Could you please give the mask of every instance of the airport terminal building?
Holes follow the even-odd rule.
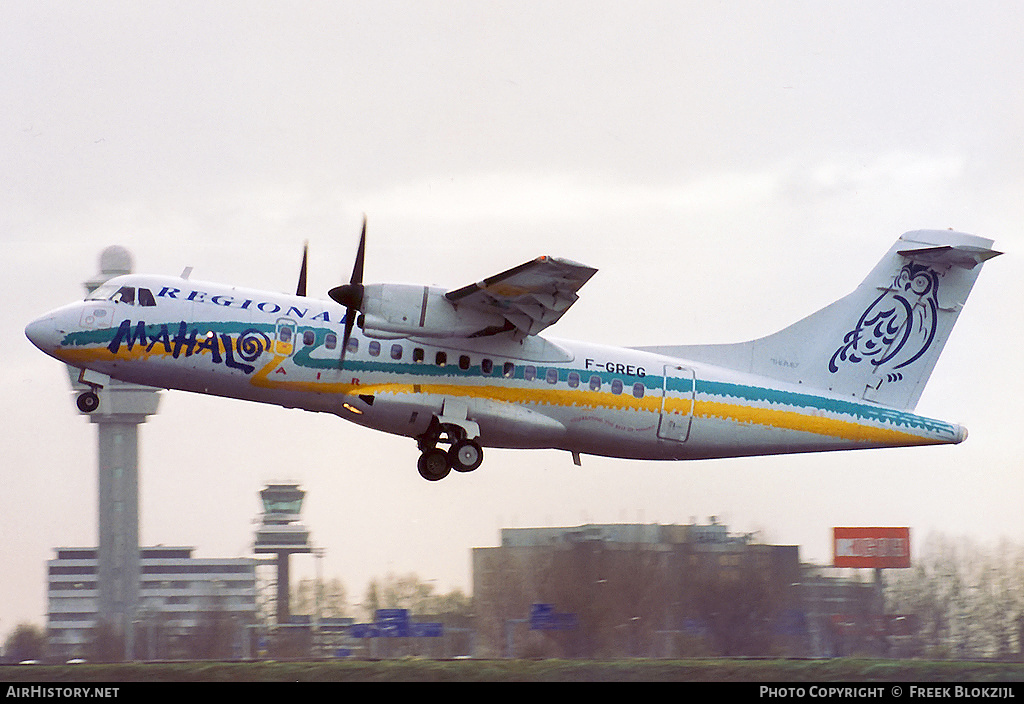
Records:
[[[815,569],[800,564],[798,546],[761,544],[748,535],[732,535],[714,519],[707,525],[593,524],[573,527],[511,528],[501,530],[501,546],[476,548],[472,550],[473,584],[479,657],[678,657],[707,655],[824,654],[833,644],[828,641],[832,612],[850,610],[850,593],[828,603],[820,585],[816,607],[807,608],[808,581],[820,581]],[[562,617],[539,626],[530,614],[539,604]]]
[[[144,659],[161,659],[181,657],[242,656],[248,626],[256,622],[257,606],[256,560],[252,558],[195,558],[191,547],[157,547],[140,548],[139,602],[129,634],[117,634],[112,658],[122,659],[126,651]],[[56,557],[47,562],[47,623],[51,656],[62,658],[97,657],[89,648],[94,648],[105,627],[97,619],[97,548],[64,547],[55,549]]]
[[[473,549],[474,590],[479,644],[494,656],[556,654],[569,657],[669,657],[727,651],[737,654],[764,653],[767,621],[775,622],[798,609],[799,556],[797,547],[756,544],[748,535],[730,535],[726,527],[713,520],[709,525],[604,524],[569,527],[502,529],[500,547]],[[536,602],[550,604],[559,612],[576,615],[574,627],[561,632],[540,632],[522,619]],[[716,642],[738,633],[746,634],[744,642]]]

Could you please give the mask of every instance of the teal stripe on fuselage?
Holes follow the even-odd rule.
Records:
[[[378,361],[346,357],[345,371],[404,375],[425,378],[517,380],[525,382],[525,367],[536,367],[538,389],[548,384],[545,377],[549,369],[557,369],[559,383],[567,383],[569,374],[575,371],[580,377],[580,391],[586,393],[590,377],[596,376],[601,379],[602,387],[617,379],[629,384],[641,383],[647,392],[660,391],[666,385],[670,393],[681,396],[692,394],[693,380],[686,376],[665,378],[661,375],[648,373],[644,376],[631,376],[593,369],[585,369],[556,365],[543,365],[494,354],[495,359],[516,361],[514,376],[504,378],[496,361],[494,373],[485,376],[479,363],[462,370],[455,362],[442,367],[426,362],[406,362],[384,359]],[[825,412],[856,419],[861,422],[879,423],[955,435],[956,425],[903,411],[851,400],[838,399],[759,386],[697,378],[696,391],[706,397],[734,399],[741,405],[750,405],[759,403]],[[299,324],[300,329],[314,331],[315,339],[312,346],[297,345],[291,360],[298,366],[314,370],[338,370],[337,350],[330,350],[332,357],[314,357],[313,353],[324,348],[327,334],[340,335],[332,328],[318,328]],[[257,330],[272,338],[277,333],[275,324],[240,321],[206,321],[188,323],[190,328],[215,330],[219,333],[240,334],[248,330]],[[66,336],[62,344],[70,346],[103,345],[110,343],[117,333],[117,328],[105,328],[99,330],[79,331]],[[171,329],[176,323],[162,323],[145,325],[146,336],[151,342],[165,325]],[[415,343],[395,341],[405,347]],[[389,354],[385,346],[380,354]],[[471,353],[475,356],[486,356],[480,353]],[[416,345],[430,348],[434,345]]]
[[[894,424],[898,426],[916,428],[932,432],[956,433],[956,425],[895,409],[855,401],[757,386],[745,385],[729,382],[697,379],[697,392],[721,398],[734,398],[747,403],[765,403],[810,409],[855,418],[862,421]]]

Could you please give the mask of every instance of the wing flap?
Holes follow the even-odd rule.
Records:
[[[523,336],[536,334],[556,322],[578,299],[577,291],[596,273],[596,269],[565,259],[543,256],[472,284],[446,293],[446,298],[453,304],[501,315]]]

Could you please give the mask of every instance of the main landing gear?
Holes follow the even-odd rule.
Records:
[[[474,439],[468,438],[465,430],[457,425],[446,423],[442,424],[435,418],[429,429],[422,435],[417,438],[421,454],[417,466],[420,476],[429,481],[438,481],[446,477],[453,469],[458,472],[471,472],[479,467],[483,459],[483,451],[481,445]],[[450,444],[447,450],[437,447],[438,443]]]

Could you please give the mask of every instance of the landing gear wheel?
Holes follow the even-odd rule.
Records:
[[[455,442],[447,453],[447,458],[451,468],[459,472],[470,472],[476,469],[481,465],[483,458],[483,452],[481,447],[476,441],[463,439]]]
[[[438,481],[446,477],[449,473],[451,468],[448,459],[448,454],[443,450],[436,448],[429,449],[422,453],[418,461],[417,466],[420,475],[425,479],[429,481]]]
[[[84,413],[90,413],[94,411],[99,407],[100,401],[98,395],[92,391],[88,391],[79,395],[76,400],[76,403],[80,411]]]

